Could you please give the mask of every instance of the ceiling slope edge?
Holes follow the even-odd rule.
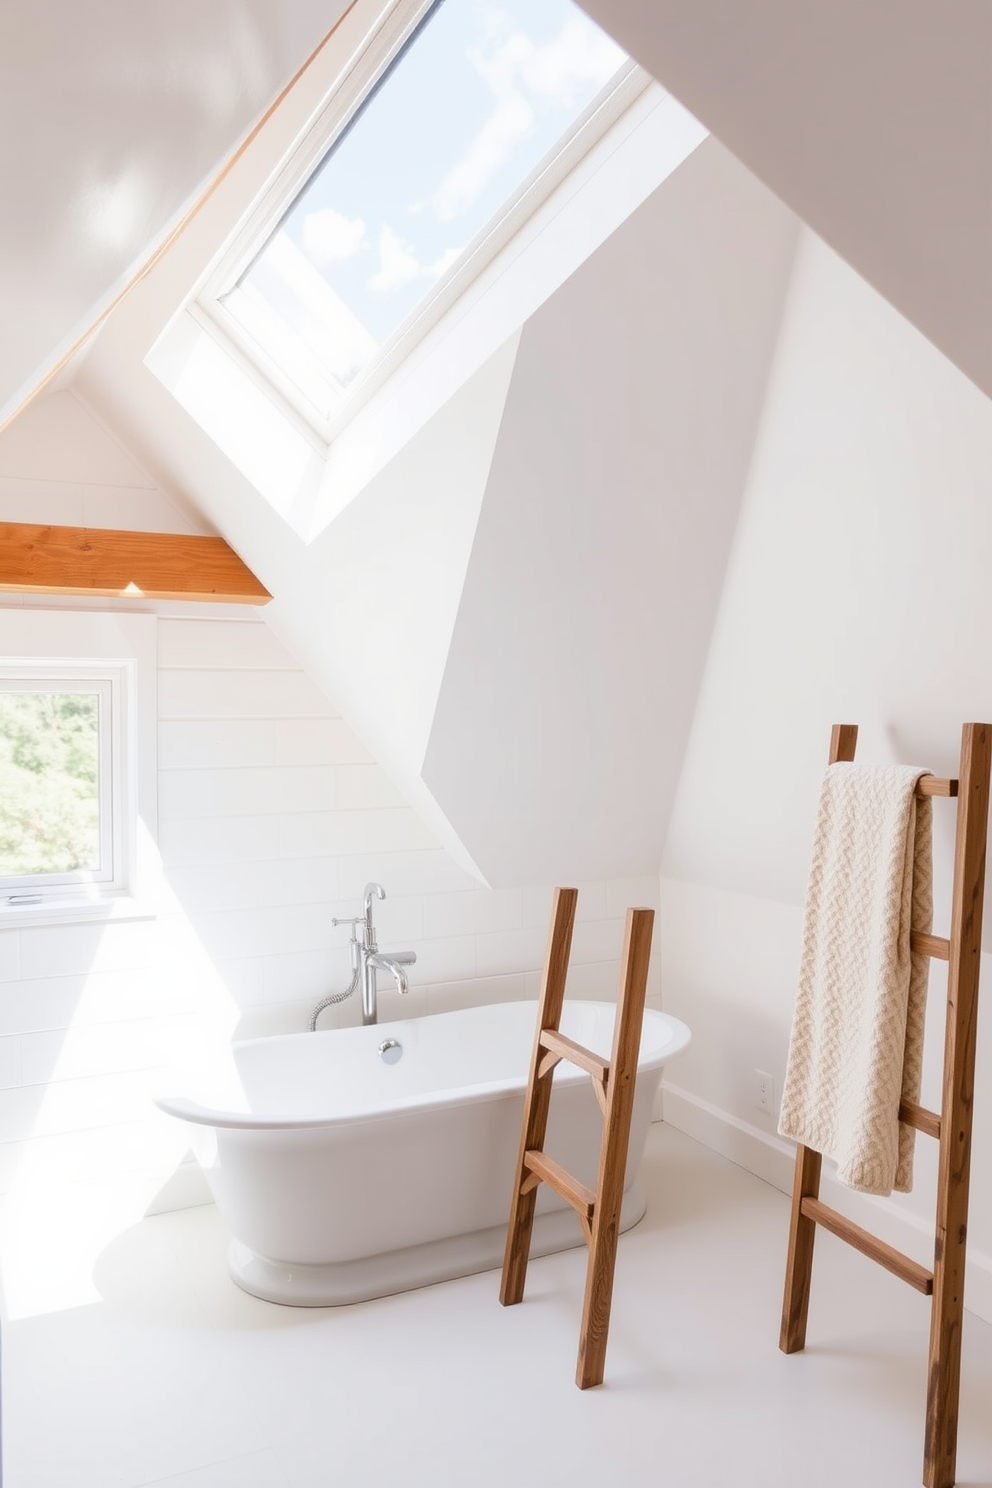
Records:
[[[928,0],[835,0],[791,0],[790,5],[751,0],[584,0],[582,7],[692,112],[799,216],[987,395],[992,397],[992,90],[989,86],[989,59],[992,54],[992,5],[966,2],[936,7]]]

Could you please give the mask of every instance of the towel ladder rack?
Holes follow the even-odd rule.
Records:
[[[583,1390],[603,1383],[618,1235],[654,917],[653,909],[628,909],[611,1055],[609,1061],[558,1032],[578,893],[575,888],[557,888],[555,898],[512,1197],[499,1299],[504,1306],[519,1303],[523,1297],[538,1186],[544,1181],[577,1210],[588,1252],[586,1281],[575,1384]],[[553,1069],[562,1058],[589,1073],[604,1119],[596,1190],[587,1187],[543,1152],[550,1106]]]
[[[967,723],[963,726],[959,780],[923,776],[916,787],[918,796],[958,798],[950,936],[944,938],[914,931],[910,948],[948,963],[942,1104],[939,1115],[911,1102],[901,1102],[898,1118],[939,1141],[939,1153],[933,1270],[929,1271],[819,1200],[821,1154],[801,1144],[797,1147],[780,1348],[789,1354],[805,1347],[815,1233],[818,1223],[932,1299],[923,1472],[924,1488],[953,1488],[955,1477],[978,995],[992,740],[992,724]],[[858,726],[836,725],[832,733],[829,763],[854,760]]]

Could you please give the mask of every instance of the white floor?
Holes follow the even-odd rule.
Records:
[[[348,1308],[319,1310],[279,1308],[244,1295],[226,1278],[224,1229],[212,1206],[148,1219],[119,1237],[101,1257],[95,1277],[101,1303],[4,1324],[5,1488],[402,1488],[650,1485],[654,1488],[911,1488],[920,1481],[928,1308],[926,1301],[825,1234],[819,1237],[808,1351],[787,1359],[776,1348],[788,1203],[780,1193],[667,1126],[652,1127],[645,1166],[650,1205],[645,1220],[621,1240],[606,1383],[583,1393],[572,1384],[585,1255],[580,1250],[532,1262],[524,1304],[505,1310],[497,1302],[497,1272]],[[965,1332],[958,1484],[981,1488],[992,1486],[992,1328],[969,1315]]]

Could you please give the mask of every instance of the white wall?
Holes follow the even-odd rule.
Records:
[[[714,140],[706,140],[525,323],[513,367],[422,770],[424,781],[490,885],[657,869],[701,677],[777,336],[798,225],[795,218]]]
[[[182,1126],[154,1112],[150,1094],[168,1080],[168,1068],[214,1038],[303,1029],[321,996],[348,983],[347,931],[331,929],[331,916],[356,914],[366,880],[381,880],[388,897],[376,910],[382,946],[417,950],[407,999],[383,986],[380,1003],[383,1018],[536,995],[547,935],[551,887],[485,891],[446,854],[321,692],[251,608],[133,604],[117,607],[157,611],[158,841],[163,870],[151,917],[121,923],[0,929],[0,1184],[4,1197],[4,1279],[13,1312],[73,1305],[91,1299],[93,1261],[110,1239],[145,1212],[203,1199]],[[101,490],[106,525],[180,525],[175,506],[136,465],[116,488],[100,484],[115,456],[106,433],[67,393],[35,420],[37,469],[47,448],[75,446],[74,480],[30,480],[29,430],[0,445],[0,471],[17,466],[16,486],[0,485],[0,519],[79,520]],[[572,996],[613,997],[627,905],[658,902],[658,880],[653,877],[581,885],[569,991]],[[69,634],[84,600],[55,605],[7,595],[4,603],[62,616]],[[322,1027],[359,1018],[355,999],[323,1014]],[[661,984],[653,972],[650,993],[658,1004]]]
[[[341,513],[335,523],[304,551],[297,544],[295,573],[267,610],[267,621],[336,698],[347,699],[350,719],[363,738],[376,741],[379,758],[410,802],[456,852],[459,844],[421,777],[421,770],[514,361],[519,337],[512,336]]]
[[[989,576],[992,566],[992,404],[810,232],[801,238],[765,409],[664,856],[662,945],[666,1007],[693,1025],[695,1043],[671,1074],[678,1090],[666,1100],[666,1115],[782,1182],[791,1166],[770,1141],[775,1125],[754,1107],[754,1070],[769,1071],[780,1093],[791,1020],[804,892],[816,801],[833,721],[860,723],[859,756],[867,761],[917,761],[947,775],[956,773],[962,721],[992,719],[992,628],[989,624]],[[992,971],[986,956],[983,1018],[980,1023],[971,1238],[975,1262],[968,1303],[992,1317]],[[932,1217],[933,1144],[920,1137],[916,1192],[880,1206],[897,1243],[918,1250]],[[946,928],[953,833],[953,807],[935,802],[936,929]],[[925,1101],[937,1106],[944,976],[936,965],[928,1037]]]
[[[348,985],[347,930],[330,928],[330,916],[356,913],[366,881],[381,880],[388,897],[375,911],[383,948],[413,948],[419,956],[405,1000],[383,982],[379,1012],[387,1018],[536,994],[550,911],[550,889],[486,891],[451,861],[323,696],[261,623],[162,618],[159,623],[160,847],[176,902],[238,1008],[242,1035],[304,1027],[312,1007],[326,991]],[[575,994],[613,995],[623,916],[630,895],[657,896],[656,881],[587,884],[580,898],[583,924],[574,945]],[[357,1022],[361,1008],[355,998],[323,1015],[321,1026]]]
[[[64,525],[107,527],[125,523],[133,529],[191,532],[207,530],[200,515],[173,492],[166,495],[132,456],[70,391],[58,391],[37,400],[0,436],[0,502],[3,520],[26,523],[49,522]]]

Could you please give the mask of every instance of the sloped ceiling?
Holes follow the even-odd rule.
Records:
[[[165,495],[122,443],[81,404],[71,390],[59,390],[37,398],[0,436],[0,513],[4,521],[61,525],[177,533],[205,533],[205,526],[191,505]]]
[[[986,392],[992,395],[992,5],[982,0],[742,0],[585,0],[584,7],[693,112],[766,184]],[[346,0],[296,0],[289,6],[262,0],[169,0],[8,0],[0,9],[0,416],[6,417],[112,297],[346,9]]]
[[[358,725],[369,744],[449,842],[493,883],[596,877],[657,867],[704,663],[774,347],[795,234],[792,204],[977,381],[982,373],[985,233],[982,114],[965,64],[957,105],[951,84],[964,35],[980,51],[980,12],[952,4],[951,42],[934,37],[931,62],[942,79],[946,118],[933,117],[917,47],[873,29],[849,0],[834,8],[743,0],[738,4],[590,0],[587,8],[726,139],[701,146],[525,325],[519,343],[496,356],[308,551],[162,388],[136,401],[130,385],[162,323],[152,295],[135,294],[133,320],[118,326],[73,383],[165,490],[178,490],[220,527],[276,595],[271,623]],[[20,186],[25,218],[11,236],[11,281],[27,303],[67,277],[63,322],[133,263],[140,234],[96,255],[105,277],[98,282],[67,263],[85,232],[70,210],[89,160],[87,127],[77,134],[61,182],[68,216],[33,214],[26,169]],[[312,10],[294,6],[292,38],[265,6],[227,5],[204,17],[180,3],[167,22],[223,52],[214,25],[244,23],[266,51],[265,13],[274,29],[265,88],[232,41],[245,119],[260,108],[331,17],[302,37]],[[17,365],[52,354],[64,325],[25,313],[35,340]],[[457,551],[432,602],[442,550],[430,542],[431,526],[455,519]],[[147,245],[184,198],[175,181],[143,225]],[[237,138],[234,106],[209,128],[211,85],[203,85],[204,129],[213,141]],[[140,89],[120,89],[119,132],[143,116]],[[187,195],[206,170],[198,139],[176,151],[188,165]],[[909,103],[918,102],[942,162],[928,162]],[[168,134],[166,83],[153,119]],[[411,647],[423,639],[431,651],[410,668]],[[96,42],[84,76],[101,79]],[[157,34],[150,22],[141,33],[154,51]],[[111,345],[123,360],[109,379]],[[829,37],[817,17],[835,17]],[[898,13],[917,18],[917,0]]]
[[[0,7],[0,202],[0,421],[72,344],[177,219],[205,180],[210,178],[347,7],[346,0],[295,0],[290,6],[262,0],[65,0],[9,0]]]
[[[979,386],[992,397],[992,5],[985,0],[830,0],[584,0],[583,8],[601,24],[825,241]]]
[[[110,436],[68,391],[60,391],[35,401],[0,437],[0,480],[28,480],[57,483],[84,482],[121,488],[154,489],[154,484],[126,450]]]

